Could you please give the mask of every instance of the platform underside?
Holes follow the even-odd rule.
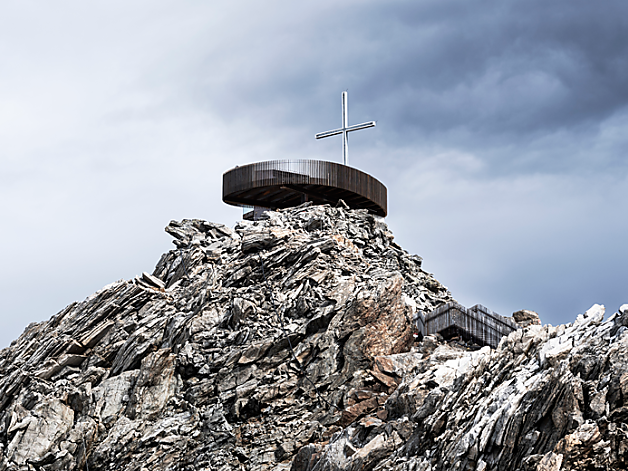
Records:
[[[366,209],[376,214],[383,215],[378,205],[355,193],[338,188],[315,185],[272,185],[246,190],[232,194],[224,198],[224,201],[231,204],[247,206],[260,206],[270,208],[284,208],[296,206],[306,201],[310,201],[316,204],[329,204],[336,205],[341,198],[350,207],[356,209]]]

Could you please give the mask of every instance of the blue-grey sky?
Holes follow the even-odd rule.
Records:
[[[350,164],[378,177],[389,188],[389,223],[401,246],[424,257],[424,265],[465,305],[481,303],[506,316],[521,308],[537,310],[545,323],[567,323],[595,303],[604,304],[611,313],[628,300],[628,219],[628,5],[625,1],[525,0],[299,1],[43,1],[0,3],[0,242],[4,252],[0,281],[0,347],[8,345],[30,322],[45,320],[74,300],[80,300],[110,282],[151,270],[172,242],[163,229],[171,219],[201,218],[233,225],[242,212],[221,202],[221,173],[236,165],[266,159],[305,158],[341,161],[340,137],[316,141],[313,135],[340,125],[340,91],[349,89],[350,124],[377,119],[377,127],[351,134]]]

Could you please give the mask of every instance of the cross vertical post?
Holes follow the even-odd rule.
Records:
[[[341,95],[342,107],[342,127],[334,130],[316,134],[316,139],[319,139],[339,134],[343,134],[343,164],[348,166],[348,133],[354,131],[376,126],[376,121],[365,122],[361,124],[350,126],[348,124],[348,91],[343,91]]]
[[[343,163],[345,166],[348,165],[348,131],[346,130],[348,127],[348,95],[347,91],[343,91],[341,95],[342,115],[343,142]]]

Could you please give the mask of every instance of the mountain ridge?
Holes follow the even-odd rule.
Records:
[[[628,309],[603,321],[603,308],[596,305],[572,325],[558,327],[531,325],[504,338],[496,349],[474,347],[429,336],[416,344],[413,318],[418,311],[427,312],[454,299],[445,286],[421,268],[422,260],[399,247],[382,219],[362,210],[307,205],[266,213],[262,221],[237,223],[234,229],[198,219],[172,221],[165,230],[174,238],[175,248],[162,255],[153,272],[112,283],[80,302],[73,303],[47,321],[29,325],[21,336],[0,354],[0,470],[209,469],[295,470],[495,470],[622,469],[628,438],[623,399],[628,396],[628,371],[624,366]]]

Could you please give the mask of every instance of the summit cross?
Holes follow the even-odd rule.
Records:
[[[315,135],[316,139],[324,138],[340,134],[343,134],[343,164],[348,166],[348,133],[351,132],[376,126],[376,121],[371,121],[360,124],[349,126],[348,123],[348,91],[343,91],[341,96],[342,102],[342,128],[337,129],[330,131],[319,133]]]

